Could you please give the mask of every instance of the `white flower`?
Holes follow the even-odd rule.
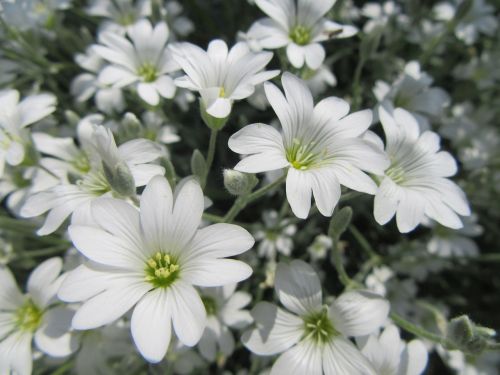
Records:
[[[69,230],[70,236],[76,248],[91,261],[69,273],[59,292],[59,298],[70,302],[85,301],[75,315],[72,324],[75,329],[91,329],[106,325],[118,319],[134,306],[131,321],[132,336],[141,354],[150,362],[159,362],[164,357],[170,342],[172,324],[179,341],[188,346],[193,346],[199,341],[205,327],[206,313],[201,298],[192,285],[208,287],[221,286],[240,281],[249,277],[252,271],[244,262],[224,258],[237,255],[249,249],[254,241],[247,231],[235,225],[227,224],[216,224],[198,230],[204,206],[204,198],[199,184],[192,180],[187,180],[178,190],[174,196],[165,178],[157,176],[148,183],[141,197],[140,211],[122,200],[102,198],[91,203],[91,214],[96,225],[70,225]]]
[[[370,19],[370,20],[365,23],[363,30],[365,33],[369,33],[373,31],[376,27],[384,27],[390,22],[391,18],[395,18],[399,23],[403,23],[407,20],[407,16],[401,14],[401,7],[394,1],[389,0],[382,3],[369,2],[363,5],[361,12],[362,15]]]
[[[320,213],[330,217],[340,197],[340,184],[344,185],[352,189],[371,194],[376,193],[376,183],[361,171],[366,171],[377,174],[385,170],[389,163],[384,153],[377,149],[370,143],[359,137],[368,130],[373,116],[370,110],[363,110],[347,116],[350,104],[336,97],[325,98],[314,107],[312,95],[303,81],[289,73],[284,73],[282,79],[286,98],[275,85],[266,83],[265,89],[268,100],[279,118],[283,131],[282,135],[273,127],[263,124],[250,124],[230,137],[229,146],[233,151],[242,154],[251,154],[238,163],[234,169],[249,173],[255,173],[279,169],[288,168],[286,187],[287,198],[294,214],[300,218],[307,218],[311,204],[311,195],[313,194]]]
[[[25,158],[25,147],[31,143],[30,135],[26,127],[42,119],[55,111],[56,99],[54,95],[50,94],[41,94],[28,96],[19,102],[20,96],[18,90],[5,90],[0,92],[0,177],[2,177],[5,165],[5,163],[14,166],[21,164]]]
[[[380,105],[391,111],[395,108],[402,108],[410,112],[417,119],[421,131],[430,130],[430,120],[439,119],[445,109],[449,104],[450,99],[448,95],[443,89],[436,87],[431,87],[433,81],[432,77],[422,71],[419,63],[415,61],[411,61],[405,65],[404,71],[392,85],[382,81],[377,81],[373,91]]]
[[[64,357],[69,355],[77,349],[77,342],[70,332],[70,324],[74,311],[58,305],[54,305],[56,293],[65,275],[59,276],[62,268],[62,262],[60,258],[52,258],[43,262],[32,272],[27,281],[27,294],[22,294],[18,288],[11,272],[6,268],[0,267],[0,374],[30,375],[32,368],[32,339],[38,349],[53,357]]]
[[[398,329],[393,325],[388,325],[379,336],[371,335],[363,339],[357,340],[359,346],[361,351],[369,360],[375,369],[378,375],[418,375],[422,374],[426,367],[428,359],[428,354],[425,346],[420,340],[413,340],[407,344],[401,340]]]
[[[495,15],[495,7],[484,0],[473,0],[469,10],[455,28],[455,35],[465,43],[469,45],[474,44],[477,40],[480,33],[490,36],[493,36],[498,26],[498,21]],[[457,0],[450,2],[443,2],[436,5],[434,9],[437,18],[442,20],[449,21],[454,17],[457,9],[462,3],[463,1]]]
[[[269,16],[255,22],[249,30],[246,37],[257,42],[264,49],[275,49],[286,47],[287,58],[295,68],[301,68],[305,64],[310,68],[314,70],[318,69],[324,61],[325,51],[320,42],[335,38],[344,38],[354,36],[357,32],[357,27],[342,25],[324,18],[334,4],[336,0],[256,0],[256,5]]]
[[[202,297],[201,297],[207,313],[207,321],[205,329],[198,345],[201,355],[209,361],[213,362],[216,358],[217,354],[221,352],[226,358],[233,353],[235,346],[234,338],[229,327],[241,329],[252,322],[252,318],[249,312],[242,309],[250,303],[251,297],[248,293],[240,291],[236,291],[236,284],[229,284],[222,287],[210,288],[202,288],[200,292]]]
[[[217,118],[227,118],[231,111],[232,103],[236,100],[241,100],[248,97],[254,93],[255,86],[274,77],[280,73],[276,70],[268,71],[262,71],[272,58],[273,54],[269,52],[261,52],[257,53],[251,52],[246,43],[241,42],[236,44],[229,51],[226,42],[217,39],[210,42],[206,52],[199,47],[190,43],[180,43],[171,46],[175,59],[186,75],[176,79],[175,84],[180,87],[199,92],[204,106],[208,114]]]
[[[52,170],[58,170],[62,173],[68,173],[73,183],[60,184],[30,197],[21,210],[21,216],[26,217],[35,217],[49,211],[44,224],[37,232],[40,236],[49,234],[57,230],[67,217],[79,210],[87,210],[89,202],[103,195],[115,194],[119,196],[124,195],[116,191],[103,167],[107,165],[109,170],[117,172],[129,183],[138,187],[146,185],[153,176],[165,174],[164,168],[150,163],[160,157],[163,153],[160,147],[153,142],[143,139],[136,139],[125,143],[117,147],[112,134],[109,130],[98,124],[103,119],[98,115],[92,115],[82,119],[78,126],[78,137],[82,150],[77,147],[72,138],[56,138],[44,133],[35,133],[34,137],[37,148],[43,153],[54,157],[41,159],[42,164],[50,166]],[[133,189],[135,186],[127,186]]]
[[[32,29],[36,30],[41,26],[48,26],[48,25],[56,10],[61,10],[69,8],[71,5],[71,0],[17,0],[13,1],[3,0],[0,3],[1,16],[6,23],[21,30],[27,30]]]
[[[391,164],[384,174],[374,200],[374,214],[376,221],[383,226],[395,215],[399,231],[405,233],[412,230],[427,217],[435,220],[445,226],[455,229],[462,228],[462,223],[457,214],[464,216],[470,215],[470,210],[465,195],[458,185],[447,178],[454,175],[457,171],[456,162],[448,152],[440,151],[440,138],[435,132],[427,131],[420,134],[418,123],[410,113],[402,109],[396,109],[392,116],[384,108],[380,106],[379,113],[386,137],[386,151],[391,160]]]
[[[127,29],[128,39],[118,34],[106,31],[99,34],[99,39],[102,44],[93,46],[95,52],[111,64],[104,68],[99,75],[99,82],[118,88],[126,87],[133,84],[137,89],[138,95],[147,103],[151,105],[159,105],[160,97],[173,98],[175,91],[173,79],[167,74],[179,70],[166,46],[169,35],[169,30],[167,24],[163,22],[158,23],[154,28],[148,20],[143,19]]]
[[[99,110],[105,113],[121,112],[125,107],[125,103],[121,89],[101,84],[97,77],[99,73],[106,64],[104,60],[96,54],[91,45],[85,52],[85,54],[76,54],[75,59],[77,64],[88,72],[80,74],[71,81],[71,93],[79,103],[86,101],[95,95],[95,102]]]
[[[354,375],[377,374],[365,358],[347,337],[368,335],[377,330],[386,320],[389,310],[388,302],[373,294],[365,291],[353,291],[342,294],[329,307],[322,304],[322,293],[319,279],[313,269],[303,261],[295,260],[288,265],[279,263],[276,275],[275,286],[276,292],[281,302],[291,313],[284,310],[273,304],[261,301],[251,312],[257,327],[244,333],[242,340],[247,348],[258,355],[271,355],[282,353],[273,366],[270,375],[300,375],[304,374],[319,375],[345,374]]]
[[[100,31],[112,31],[125,34],[128,27],[132,25],[140,19],[150,16],[152,11],[151,4],[151,0],[122,0],[118,1],[108,0],[93,0],[91,4],[86,8],[86,12],[91,15],[94,16],[106,18],[107,20],[100,25]]]
[[[333,242],[332,238],[323,234],[319,234],[321,235],[316,236],[312,244],[308,246],[307,251],[313,261],[318,260],[325,259],[327,255],[328,250],[332,249]]]
[[[258,250],[258,256],[273,259],[276,257],[276,253],[279,252],[289,257],[293,248],[293,235],[296,233],[297,229],[296,225],[288,223],[288,220],[279,220],[278,212],[272,210],[263,212],[262,219],[264,225],[262,229],[257,230],[254,235],[255,240],[259,241]]]

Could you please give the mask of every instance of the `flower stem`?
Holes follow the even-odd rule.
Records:
[[[354,225],[350,225],[348,229],[359,244],[364,252],[365,252],[369,259],[378,259],[380,255],[378,255],[365,237]]]
[[[208,176],[209,173],[214,160],[216,145],[217,138],[218,134],[218,130],[216,129],[211,129],[208,152],[207,154],[206,161],[206,175]]]
[[[250,203],[260,198],[266,194],[270,191],[282,184],[286,179],[286,174],[285,174],[273,182],[259,189],[254,192],[247,195],[238,197],[235,201],[233,205],[224,217],[224,223],[231,223],[238,214],[242,210]]]

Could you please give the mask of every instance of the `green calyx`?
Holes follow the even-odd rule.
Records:
[[[176,259],[170,255],[162,252],[156,252],[152,257],[147,260],[145,271],[146,273],[145,280],[154,286],[154,288],[165,288],[171,285],[179,276],[179,266]]]
[[[217,304],[214,298],[213,298],[209,296],[202,296],[201,298],[205,308],[206,312],[208,316],[212,315],[216,315],[218,308]]]
[[[30,299],[28,299],[23,306],[18,309],[15,314],[15,323],[18,328],[23,331],[33,332],[40,326],[42,319],[43,315],[43,311]]]
[[[327,308],[325,308],[320,311],[315,312],[303,318],[305,334],[305,338],[313,340],[316,344],[323,344],[328,342],[335,336],[339,335],[339,333],[334,327],[329,317]]]
[[[311,30],[308,28],[304,26],[300,25],[296,25],[290,32],[289,36],[292,41],[299,45],[307,45],[311,40]]]

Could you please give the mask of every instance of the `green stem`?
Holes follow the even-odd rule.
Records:
[[[361,104],[361,89],[360,80],[363,67],[365,63],[365,59],[361,58],[360,58],[355,69],[355,71],[353,81],[353,88],[352,111],[356,111],[360,106]]]
[[[346,289],[349,289],[357,283],[349,277],[345,269],[339,247],[336,243],[332,247],[331,260],[337,272],[339,280],[343,284]]]
[[[207,177],[209,173],[214,160],[216,145],[217,138],[218,134],[218,130],[216,129],[211,129],[211,133],[209,142],[209,146],[207,155],[206,160],[206,171]]]
[[[368,241],[364,236],[354,225],[350,225],[348,229],[359,244],[368,257],[368,258],[373,259],[377,259],[380,257],[379,256],[372,247]]]
[[[413,334],[418,337],[427,339],[434,342],[442,345],[448,349],[453,349],[457,348],[455,344],[451,341],[441,336],[428,331],[425,329],[416,325],[394,312],[391,312],[390,316],[394,323],[404,330]]]
[[[47,248],[36,250],[25,251],[19,255],[20,257],[25,258],[42,257],[44,256],[56,254],[66,251],[71,245],[72,244],[68,243],[66,244],[62,244],[60,245]]]
[[[73,367],[74,363],[74,362],[73,358],[62,365],[57,368],[58,369],[54,371],[50,374],[53,375],[62,375],[70,372],[69,370]]]
[[[273,182],[259,189],[252,193],[245,196],[241,196],[236,199],[233,205],[224,217],[224,222],[231,223],[238,214],[242,210],[250,203],[258,199],[277,187],[286,181],[286,174],[285,174]]]

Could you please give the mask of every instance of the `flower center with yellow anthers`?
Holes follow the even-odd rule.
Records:
[[[404,169],[399,166],[395,164],[392,164],[385,172],[386,176],[388,176],[394,183],[399,184],[403,183],[405,180],[405,173]]]
[[[152,257],[147,260],[145,271],[146,273],[145,280],[150,283],[156,288],[165,288],[171,285],[179,276],[179,266],[175,258],[168,254],[161,252],[156,252]]]
[[[294,42],[299,45],[304,45],[308,44],[311,40],[311,33],[310,29],[304,26],[300,25],[296,25],[290,32],[289,35],[290,39]]]
[[[313,313],[303,318],[305,334],[305,338],[313,340],[316,344],[323,344],[330,341],[335,336],[339,335],[339,331],[336,331],[328,315],[328,311],[325,307],[323,310]]]
[[[134,23],[135,19],[135,14],[132,12],[124,12],[119,16],[118,20],[117,20],[120,25],[125,26],[131,25]]]
[[[137,74],[143,78],[144,82],[154,82],[157,78],[157,69],[155,65],[149,63],[145,63],[139,67],[137,71]]]
[[[291,147],[287,148],[286,153],[286,158],[293,168],[300,170],[306,170],[315,165],[321,160],[322,155],[314,149],[315,142],[311,142],[305,145],[301,143],[299,139],[294,139]]]
[[[213,298],[209,296],[202,296],[201,298],[205,308],[207,315],[216,315],[218,309],[217,304],[217,303],[214,298]]]
[[[33,332],[40,326],[42,319],[43,315],[43,311],[37,306],[36,306],[32,300],[27,300],[25,304],[15,312],[15,324],[20,330],[25,331]]]

